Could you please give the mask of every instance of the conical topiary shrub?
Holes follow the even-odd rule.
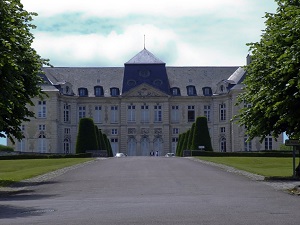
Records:
[[[196,119],[193,137],[193,141],[192,148],[195,150],[197,150],[199,146],[203,146],[205,147],[205,151],[213,151],[211,143],[211,139],[209,133],[207,122],[207,118],[205,117],[199,117]]]
[[[86,150],[96,150],[98,149],[98,145],[97,140],[95,128],[93,120],[90,118],[81,118],[79,122],[79,126],[76,144],[76,153],[85,153]]]

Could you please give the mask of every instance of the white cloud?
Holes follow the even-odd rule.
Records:
[[[248,0],[214,0],[206,1],[184,0],[186,1],[178,0],[156,0],[151,1],[131,0],[112,0],[108,1],[100,0],[90,0],[86,1],[78,0],[63,0],[65,1],[57,0],[45,1],[21,0],[26,10],[39,13],[39,16],[51,16],[62,13],[71,12],[83,12],[86,16],[111,17],[122,17],[133,14],[152,15],[163,15],[169,17],[174,17],[191,16],[205,14],[209,12],[215,12],[216,14],[220,14],[230,16],[246,8],[250,4]]]
[[[161,29],[152,25],[135,25],[125,28],[124,33],[118,34],[112,31],[108,36],[97,34],[56,36],[50,33],[37,33],[33,46],[43,58],[49,58],[51,63],[55,66],[121,66],[128,61],[136,54],[144,48],[144,33],[146,36],[146,48],[163,61],[170,66],[209,66],[242,65],[247,51],[242,51],[237,54],[231,54],[220,49],[220,46],[198,44],[185,42],[183,39],[171,30],[167,30]]]
[[[104,66],[103,63],[111,62],[111,64],[105,66],[121,66],[132,57],[144,48],[144,35],[146,35],[146,48],[150,49],[154,52],[163,50],[167,43],[173,41],[180,41],[173,31],[160,29],[152,25],[134,25],[126,28],[123,33],[119,34],[113,31],[109,35],[105,36],[100,34],[76,35],[64,35],[56,36],[55,34],[47,33],[35,33],[35,40],[33,46],[43,58],[48,58],[55,63],[59,62],[59,65],[53,64],[56,66],[78,65],[78,63],[83,66],[87,63],[97,66]]]
[[[252,41],[258,41],[263,25],[262,19],[267,3],[274,0],[264,0],[263,4],[260,0],[213,0],[207,1],[183,0],[169,0],[151,1],[129,0],[125,1],[117,0],[104,1],[100,0],[89,0],[84,2],[77,0],[60,0],[44,1],[22,0],[26,10],[38,12],[39,16],[36,20],[48,16],[68,13],[80,12],[85,16],[96,16],[106,18],[109,26],[112,17],[122,17],[118,22],[116,30],[110,30],[108,35],[103,34],[103,30],[88,34],[78,33],[74,34],[64,33],[60,31],[59,35],[55,33],[56,23],[51,24],[47,31],[47,26],[43,27],[42,21],[38,26],[45,28],[43,33],[36,30],[35,35],[34,46],[42,57],[50,59],[54,66],[121,66],[143,48],[143,38],[146,34],[146,48],[169,65],[179,66],[220,65],[240,65],[244,63],[244,59],[248,49],[245,44]],[[161,19],[165,16],[172,17],[167,21],[160,20],[156,25],[150,24],[149,18],[143,21],[143,15],[151,15]],[[127,15],[140,14],[135,20],[128,19]],[[74,26],[70,26],[70,20],[63,25],[72,30]],[[88,24],[89,30],[93,30],[93,24]],[[197,22],[193,22],[193,18],[197,18]],[[167,24],[172,19],[172,25]],[[64,18],[63,14],[58,18]],[[55,16],[49,19],[55,20]],[[203,23],[199,22],[203,19]]]

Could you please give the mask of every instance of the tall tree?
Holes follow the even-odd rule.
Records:
[[[286,132],[288,136],[299,139],[300,135],[300,37],[300,0],[276,0],[278,7],[276,13],[265,13],[265,22],[266,28],[263,33],[259,42],[249,43],[251,55],[251,60],[250,64],[246,66],[245,91],[239,95],[238,104],[242,105],[245,103],[251,105],[242,109],[237,117],[239,120],[240,125],[246,126],[249,139],[256,137],[261,137],[261,142],[267,135],[272,134],[276,139],[281,133]]]
[[[41,96],[41,90],[40,85],[42,81],[41,77],[38,75],[42,73],[41,69],[44,64],[48,65],[48,61],[41,58],[31,46],[34,38],[30,30],[36,27],[31,23],[32,17],[38,14],[25,11],[19,0],[6,0],[4,1],[0,1],[0,82],[1,86],[0,91],[0,137],[5,137],[5,135],[13,141],[12,138],[22,139],[22,133],[19,127],[23,121],[29,121],[29,117],[33,117],[34,113],[25,108],[27,104],[33,105],[31,99],[36,96]]]

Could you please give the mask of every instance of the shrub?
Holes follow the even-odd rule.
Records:
[[[99,142],[100,140],[99,145],[99,149],[102,150],[107,150],[106,144],[103,133],[102,132],[100,128],[99,131]]]
[[[80,118],[78,133],[76,145],[76,152],[77,154],[81,153],[85,153],[86,150],[97,150],[98,148],[97,140],[94,122],[93,121],[91,118],[82,118],[81,120]]]
[[[191,129],[191,130],[188,137],[187,147],[186,150],[191,150],[193,145],[193,136],[195,128],[195,123],[193,123]]]
[[[179,134],[178,140],[176,148],[176,156],[180,156],[180,150],[182,142],[182,134]]]
[[[14,150],[12,147],[3,145],[0,145],[0,151],[11,152],[15,151]]]
[[[209,133],[207,122],[207,118],[205,117],[199,117],[196,119],[193,137],[193,141],[192,148],[193,150],[197,150],[198,148],[198,146],[203,146],[205,147],[205,151],[213,151],[211,143],[211,139]]]

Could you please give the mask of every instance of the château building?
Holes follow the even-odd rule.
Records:
[[[246,143],[245,129],[232,120],[233,116],[237,114],[240,107],[248,107],[235,105],[237,96],[242,90],[242,82],[246,74],[243,68],[238,66],[216,67],[169,67],[145,48],[121,67],[45,67],[43,78],[45,82],[42,86],[42,90],[47,93],[47,97],[43,99],[33,98],[34,106],[29,106],[29,109],[35,112],[36,117],[29,122],[23,122],[22,129],[25,138],[14,145],[8,141],[9,146],[14,146],[16,151],[48,153],[75,153],[76,142],[79,120],[84,117],[93,118],[94,122],[109,138],[114,154],[121,151],[129,156],[144,156],[149,155],[150,151],[159,151],[160,156],[170,152],[175,152],[179,134],[187,131],[199,116],[207,117],[209,130],[214,151],[220,152],[243,151],[252,151],[278,149],[281,142],[276,142],[271,136],[266,138],[264,142],[260,143],[258,138]]]

